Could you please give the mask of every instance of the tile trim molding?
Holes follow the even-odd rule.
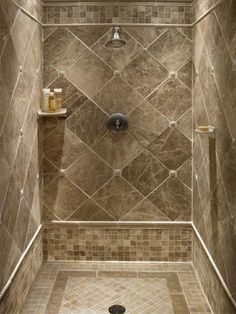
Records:
[[[226,293],[233,305],[236,310],[236,302],[232,296],[221,274],[210,253],[207,248],[200,234],[195,226],[193,222],[191,222],[192,228],[195,235],[199,241],[207,257],[215,272],[222,286]]]
[[[0,302],[7,291],[15,277],[20,267],[25,259],[27,255],[34,243],[42,228],[42,223],[38,228],[28,245],[27,247],[21,256],[21,257],[18,262],[12,273],[7,282],[3,288],[0,294]]]

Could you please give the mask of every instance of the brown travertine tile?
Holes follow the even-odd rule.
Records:
[[[67,77],[79,88],[82,92],[91,97],[95,95],[113,76],[112,70],[103,62],[91,51],[85,51],[80,57],[77,62],[72,65],[66,72]]]
[[[148,101],[159,111],[170,120],[174,121],[181,117],[185,112],[191,108],[191,93],[189,89],[185,86],[177,79],[173,79],[169,79],[149,96]]]
[[[122,71],[130,62],[133,59],[144,49],[139,45],[139,43],[132,38],[125,30],[122,30],[122,37],[124,41],[125,39],[126,44],[124,47],[117,49],[110,48],[105,46],[105,45],[111,38],[112,33],[112,29],[111,29],[92,46],[92,50],[105,62],[114,70]]]
[[[121,169],[125,167],[129,163],[139,154],[144,150],[139,143],[132,137],[130,136],[128,132],[124,132],[119,134],[116,134],[109,132],[96,143],[93,148],[100,157],[104,160],[114,169]]]
[[[59,28],[54,32],[45,40],[44,45],[44,56],[45,60],[55,67],[58,71],[64,71],[76,61],[86,48],[74,35],[65,28]]]
[[[82,157],[86,150],[86,147],[84,143],[68,129],[61,125],[51,132],[49,136],[44,139],[44,146],[43,146],[45,157],[59,169],[66,169],[74,162],[79,158]]]
[[[190,188],[192,187],[192,161],[190,158],[182,167],[178,169],[177,176],[180,180]]]
[[[115,177],[110,181],[95,194],[93,198],[99,205],[105,208],[107,212],[111,214],[115,219],[119,220],[133,207],[143,198],[139,192],[126,182],[123,178],[119,177]]]
[[[181,183],[178,179],[171,177],[166,181],[148,197],[149,201],[150,201],[166,216],[171,220],[190,220],[191,216],[191,191]]]
[[[148,150],[150,150],[164,165],[170,169],[177,169],[186,161],[191,157],[191,141],[187,138],[176,128],[168,128],[148,146]]]
[[[139,203],[125,215],[122,219],[122,220],[127,221],[168,221],[169,219],[156,207],[149,201],[145,199]]]
[[[192,111],[190,108],[182,117],[181,116],[177,122],[177,126],[180,131],[182,131],[182,133],[190,139],[192,139],[192,124],[193,126],[192,119]]]
[[[56,178],[61,175],[60,172],[60,170],[53,165],[47,158],[43,158],[43,166],[42,173],[43,181],[43,185],[46,186],[52,181]]]
[[[171,299],[173,306],[175,310],[175,313],[180,314],[190,314],[189,310],[188,309],[187,304],[183,295],[181,294],[170,294]]]
[[[166,31],[166,28],[159,27],[153,26],[138,26],[140,27],[132,26],[125,26],[125,30],[133,37],[143,46],[146,48],[148,46],[158,37],[164,32]]]
[[[139,93],[145,97],[149,94],[159,85],[167,78],[168,73],[163,66],[154,59],[148,52],[144,51],[139,55],[123,70],[121,74],[122,78],[126,80],[132,87],[136,89]]]
[[[150,53],[162,64],[170,71],[176,71],[182,67],[187,61],[191,56],[191,41],[185,36],[175,28],[169,28],[166,32],[161,35],[148,49],[149,53]]]
[[[137,272],[127,271],[107,271],[103,270],[105,271],[98,271],[98,277],[103,277],[120,278],[133,278],[138,277],[138,273]]]
[[[151,192],[165,180],[169,176],[169,171],[155,158],[148,152],[144,151],[129,164],[122,172],[123,177],[130,183],[138,189],[143,195],[147,195]]]
[[[100,92],[93,97],[94,102],[101,108],[109,114],[119,112],[126,115],[133,109],[143,101],[143,99],[140,95],[136,93],[134,89],[129,86],[126,82],[119,77],[114,77]]]
[[[99,158],[94,153],[92,150],[86,149],[83,155],[74,162],[71,167],[66,170],[66,176],[71,180],[84,191],[88,194],[92,195],[112,177],[113,173],[112,169]],[[89,173],[88,171],[89,168]]]
[[[88,100],[78,109],[66,120],[66,127],[70,130],[88,145],[92,145],[103,135],[107,132],[106,127],[106,123],[107,117],[92,101]]]
[[[97,42],[97,40],[103,36],[109,29],[110,28],[109,26],[97,25],[95,26],[89,25],[89,27],[80,25],[81,26],[77,26],[69,27],[69,30],[75,35],[84,43],[88,46],[90,47]]]
[[[168,120],[162,115],[161,115],[149,102],[145,101],[139,105],[129,116],[129,132],[145,147],[147,146],[168,127]]]
[[[191,89],[192,89],[192,67],[193,65],[191,60],[185,64],[182,68],[178,70],[177,75],[177,76],[185,85]]]
[[[85,201],[75,213],[68,218],[68,220],[82,221],[109,221],[113,220],[112,216],[109,215],[106,211],[96,204],[93,200],[89,199],[90,200]]]
[[[57,79],[58,75],[58,73],[55,67],[50,64],[44,60],[43,65],[43,85],[46,86],[47,86],[56,79]]]
[[[45,204],[55,215],[61,219],[65,219],[79,207],[87,198],[85,194],[74,184],[69,181],[66,177],[60,177],[50,183],[44,190],[44,200]]]
[[[87,99],[87,97],[70,82],[64,77],[62,76],[53,81],[49,86],[52,90],[55,88],[62,88],[62,107],[67,108],[67,116],[69,115],[81,106]]]
[[[16,222],[13,234],[13,237],[17,244],[17,245],[22,252],[24,249],[26,236],[27,230],[26,228],[22,228],[22,226],[24,226],[28,225],[28,223],[30,215],[30,211],[26,202],[24,199],[25,198],[22,198],[20,204]]]

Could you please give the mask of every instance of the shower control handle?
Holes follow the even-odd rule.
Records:
[[[119,133],[127,129],[128,127],[128,120],[126,116],[120,113],[114,113],[108,118],[107,123],[107,128],[113,133]]]

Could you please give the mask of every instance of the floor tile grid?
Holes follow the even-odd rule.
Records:
[[[104,263],[81,263],[73,262],[65,263],[59,262],[57,263],[53,262],[44,263],[33,285],[29,294],[24,308],[21,314],[27,314],[31,313],[44,314],[49,298],[51,292],[55,282],[58,272],[69,271],[95,271],[97,275],[103,272],[103,276],[109,270],[114,272],[117,271],[126,271],[125,275],[127,276],[134,273],[140,277],[140,273],[150,274],[154,272],[162,273],[167,272],[176,272],[178,276],[186,301],[188,305],[190,314],[200,314],[211,313],[206,300],[190,263]],[[153,313],[147,311],[143,308],[142,313]]]

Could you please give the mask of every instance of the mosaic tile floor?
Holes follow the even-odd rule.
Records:
[[[67,314],[71,313],[82,314],[106,314],[110,306],[116,304],[122,304],[126,309],[127,314],[203,314],[212,313],[207,302],[190,263],[128,263],[106,262],[48,262],[43,264],[33,284],[21,314]]]

